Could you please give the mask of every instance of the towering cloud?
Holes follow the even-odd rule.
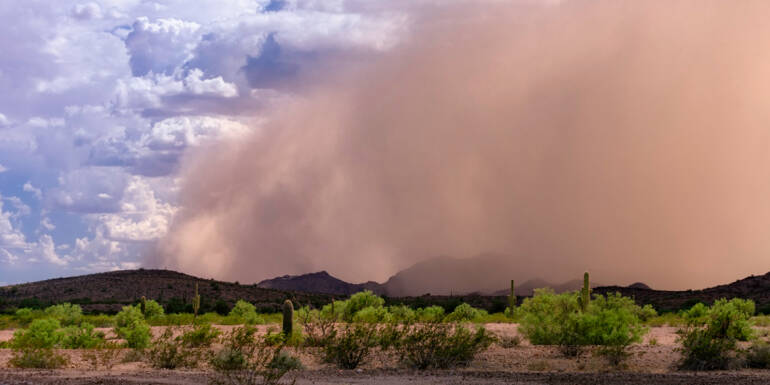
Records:
[[[373,56],[367,65],[351,65],[320,74],[290,102],[283,103],[252,136],[197,150],[185,161],[180,201],[183,207],[154,257],[156,263],[194,273],[251,282],[274,275],[325,269],[347,280],[381,279],[415,262],[436,255],[471,256],[490,251],[508,256],[512,271],[553,280],[571,278],[587,269],[601,282],[629,283],[640,279],[658,288],[699,287],[769,270],[770,254],[770,28],[770,6],[766,2],[678,1],[668,2],[576,1],[555,4],[487,3],[416,10],[410,37],[384,55]]]

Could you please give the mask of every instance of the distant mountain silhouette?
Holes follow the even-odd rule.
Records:
[[[485,254],[471,258],[438,257],[417,263],[406,269],[400,271],[386,281],[383,285],[387,294],[391,296],[417,296],[425,294],[442,295],[476,293],[492,293],[503,287],[512,279],[516,279],[512,270],[510,257],[494,254]]]
[[[628,286],[629,288],[636,289],[651,289],[649,286],[644,283],[640,282],[636,282]]]
[[[261,281],[256,286],[263,288],[318,293],[348,295],[365,290],[370,290],[378,294],[384,294],[384,287],[378,283],[370,281],[365,283],[355,284],[349,283],[332,276],[325,271],[293,276],[289,275]]]
[[[349,283],[332,276],[325,271],[293,276],[288,275],[265,280],[257,284],[259,287],[286,290],[347,295],[364,290],[368,290],[393,297],[420,296],[426,294],[447,296],[452,295],[482,294],[487,295],[508,295],[509,289],[499,290],[501,286],[506,286],[513,276],[509,268],[510,262],[508,258],[500,255],[487,254],[476,257],[463,259],[446,257],[438,257],[417,263],[406,269],[400,271],[381,284],[372,281],[358,284]],[[578,279],[556,284],[539,279],[522,280],[516,287],[516,294],[520,296],[530,296],[536,288],[549,287],[560,293],[580,289],[584,281]]]

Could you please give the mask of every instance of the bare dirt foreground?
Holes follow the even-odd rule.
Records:
[[[309,385],[346,384],[377,385],[406,384],[770,384],[770,371],[749,370],[703,373],[677,371],[675,366],[679,358],[674,327],[655,327],[650,330],[643,343],[631,348],[632,355],[625,369],[618,371],[608,367],[602,358],[586,354],[580,359],[563,358],[555,347],[531,346],[525,340],[520,346],[505,348],[495,345],[480,355],[469,367],[455,370],[431,371],[416,371],[399,367],[396,357],[377,351],[366,365],[354,371],[338,370],[319,362],[309,349],[292,352],[300,357],[306,369],[296,374],[297,384]],[[57,370],[21,370],[8,367],[11,350],[0,348],[0,385],[39,384],[207,384],[211,373],[204,370],[156,370],[141,362],[117,362],[111,370],[91,370],[82,357],[82,351],[65,351],[71,360],[68,368]],[[487,324],[486,328],[498,335],[511,337],[517,335],[516,324]],[[12,331],[0,331],[0,341],[10,339]]]

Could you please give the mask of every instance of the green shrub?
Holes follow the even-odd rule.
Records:
[[[407,306],[403,305],[397,306],[390,306],[388,310],[392,316],[392,320],[396,322],[408,323],[413,322],[417,320],[417,313],[413,310]]]
[[[12,356],[9,362],[12,366],[19,368],[55,369],[63,366],[67,364],[67,359],[64,355],[59,354],[51,348],[24,348],[22,349],[14,349]]]
[[[393,316],[389,313],[387,309],[383,307],[374,307],[370,306],[357,311],[353,317],[353,322],[378,323],[392,322]]]
[[[161,335],[154,340],[150,348],[146,350],[146,357],[153,368],[162,369],[175,369],[179,367],[195,367],[199,357],[199,350],[186,346],[181,336],[174,337],[174,328],[168,326]]]
[[[12,358],[9,362],[12,366],[22,368],[32,368],[51,369],[61,367],[67,363],[66,357],[59,354],[53,349],[61,344],[64,334],[60,329],[60,324],[58,320],[50,318],[45,319],[36,319],[30,322],[28,329],[20,329],[16,331],[9,345],[13,350]]]
[[[43,349],[56,347],[60,344],[65,334],[60,329],[60,324],[58,320],[50,319],[37,319],[31,322],[27,329],[20,329],[14,332],[13,338],[11,342],[11,347],[15,349]]]
[[[139,308],[134,306],[124,306],[121,311],[116,314],[114,322],[117,328],[124,328],[129,326],[138,321],[144,322],[145,319]]]
[[[87,322],[97,327],[113,327],[115,323],[114,320],[114,316],[103,314],[99,314],[95,315],[85,315],[82,322]]]
[[[731,338],[714,338],[713,332],[706,327],[702,327],[688,326],[678,331],[679,335],[679,341],[682,345],[681,350],[683,358],[680,364],[680,369],[695,370],[723,370],[729,368],[734,359],[734,352],[736,348],[736,340]]]
[[[119,329],[119,335],[126,340],[127,346],[134,349],[143,349],[148,347],[152,336],[150,328],[148,324],[142,321],[137,321],[128,327]]]
[[[640,308],[637,314],[637,316],[642,322],[646,322],[658,316],[657,312],[652,305],[648,304]]]
[[[26,326],[35,319],[43,317],[43,312],[39,310],[35,310],[28,308],[21,308],[16,311],[14,317],[20,324]]]
[[[134,306],[124,306],[120,312],[115,317],[115,326],[114,330],[116,335],[126,340],[127,346],[134,349],[143,349],[149,346],[151,335],[150,328],[139,308]]]
[[[232,309],[227,316],[239,317],[244,322],[249,325],[264,324],[265,322],[256,312],[256,307],[250,303],[242,300],[238,300]]]
[[[269,330],[264,337],[264,342],[270,346],[292,346],[297,347],[303,345],[304,341],[304,337],[300,330],[294,330],[290,336],[286,336],[283,332],[276,332],[273,330]]]
[[[270,346],[262,339],[256,338],[256,329],[252,326],[242,326],[234,329],[222,337],[221,341],[223,348],[211,355],[210,364],[215,373],[211,380],[213,384],[241,385],[260,384],[275,385],[290,371],[302,369],[300,361],[284,352],[282,346],[274,347]]]
[[[739,341],[747,341],[754,335],[749,321],[755,312],[755,306],[753,301],[736,298],[729,301],[725,299],[720,299],[714,302],[709,311],[709,324],[712,329],[719,331],[717,338],[722,337],[722,334],[736,339]]]
[[[328,363],[332,363],[343,369],[354,369],[358,366],[369,356],[371,349],[378,345],[379,341],[378,336],[378,328],[377,324],[365,323],[346,324],[341,330],[332,330],[326,339],[321,353],[323,361]]]
[[[311,310],[308,306],[300,308],[297,312],[297,320],[302,327],[305,335],[304,346],[318,347],[323,345],[335,326],[336,318],[330,311],[324,312],[314,309]]]
[[[770,345],[763,341],[756,341],[745,351],[746,366],[750,368],[762,369],[766,369],[770,368]]]
[[[343,309],[343,319],[347,322],[352,322],[355,314],[364,309],[369,307],[378,308],[382,308],[385,300],[368,290],[367,290],[353,294],[345,303]]]
[[[533,345],[560,345],[568,341],[569,336],[567,326],[571,319],[580,310],[576,293],[555,294],[551,289],[536,289],[533,297],[525,299],[519,308],[521,318],[519,329],[522,333]]]
[[[77,326],[70,326],[64,329],[64,336],[62,340],[61,347],[68,349],[89,349],[96,348],[104,344],[104,333],[94,330],[94,326],[88,323],[84,322]]]
[[[682,316],[686,322],[691,323],[704,323],[708,316],[709,310],[708,306],[700,302],[699,302],[694,305],[688,310],[682,312]]]
[[[719,299],[709,308],[702,306],[696,305],[684,314],[688,322],[687,326],[678,331],[682,357],[680,368],[692,370],[718,370],[730,368],[736,361],[737,341],[745,341],[752,337],[752,332],[749,321],[755,310],[753,301],[740,299],[733,299],[729,301],[725,299]]]
[[[235,328],[220,339],[224,349],[222,349],[212,356],[210,364],[215,369],[221,371],[233,371],[245,368],[248,355],[257,348],[256,336],[257,330],[254,326],[244,326]]]
[[[445,315],[445,311],[443,307],[433,305],[425,308],[417,310],[417,316],[420,321],[427,322],[440,322],[444,319]]]
[[[322,317],[326,319],[331,319],[340,320],[343,318],[345,310],[347,306],[347,301],[332,301],[332,303],[323,306],[320,312]]]
[[[401,337],[393,344],[397,354],[403,363],[410,367],[419,369],[438,368],[448,368],[467,365],[472,361],[476,354],[488,348],[495,339],[482,327],[477,328],[474,332],[460,324],[453,324],[433,322],[429,323],[405,325]]]
[[[447,315],[444,320],[448,322],[452,322],[473,321],[473,320],[481,317],[482,313],[478,310],[472,307],[466,303],[462,303],[455,308],[453,312]]]
[[[153,300],[146,300],[145,305],[144,318],[147,319],[155,318],[163,316],[165,314],[164,309],[157,301]],[[140,312],[141,314],[141,309]]]
[[[77,304],[63,303],[64,304],[54,305],[45,309],[46,316],[56,319],[64,326],[75,325],[79,323],[83,315],[81,307]]]
[[[617,293],[604,296],[596,295],[583,312],[580,307],[577,293],[555,294],[551,289],[537,289],[533,298],[526,298],[518,310],[521,316],[520,331],[535,345],[558,345],[564,354],[570,356],[578,355],[581,351],[581,347],[589,345],[601,345],[600,353],[604,354],[614,365],[621,361],[626,348],[632,343],[639,342],[646,330],[642,325],[637,315],[642,311],[632,300]]]
[[[211,324],[197,324],[192,329],[185,332],[180,336],[181,340],[185,346],[196,348],[203,347],[210,347],[212,343],[216,341],[221,332],[221,331],[211,326]]]

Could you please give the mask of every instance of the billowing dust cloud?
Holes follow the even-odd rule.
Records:
[[[410,35],[399,46],[363,65],[343,67],[309,80],[299,99],[281,107],[252,137],[192,154],[186,163],[181,194],[182,211],[158,250],[156,263],[205,276],[252,282],[278,275],[326,270],[348,281],[381,280],[415,262],[441,255],[469,257],[489,252],[507,256],[512,276],[561,280],[578,277],[586,269],[601,283],[645,282],[657,288],[696,288],[770,271],[770,22],[769,2],[684,1],[568,1],[560,4],[484,3],[416,11]]]

